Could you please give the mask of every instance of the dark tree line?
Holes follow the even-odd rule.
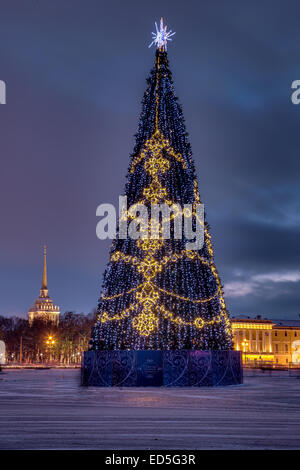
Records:
[[[59,326],[37,320],[30,326],[28,320],[20,317],[8,317],[0,316],[0,339],[4,341],[6,346],[6,355],[8,363],[22,363],[26,364],[35,363],[49,363],[72,364],[80,363],[82,352],[88,349],[91,334],[91,330],[96,320],[96,311],[86,315],[67,312],[60,316]]]

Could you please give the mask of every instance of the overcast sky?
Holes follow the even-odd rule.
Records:
[[[205,205],[215,249],[215,261],[225,288],[227,305],[232,315],[260,315],[271,318],[297,319],[300,312],[300,258],[299,254],[300,212],[300,106],[293,105],[290,98],[292,81],[300,78],[300,3],[296,0],[225,0],[152,1],[52,0],[0,0],[0,79],[7,83],[7,105],[0,105],[0,315],[25,315],[39,293],[42,274],[42,244],[48,242],[48,282],[50,294],[61,309],[87,313],[97,306],[103,271],[108,260],[110,242],[96,239],[96,207],[103,202],[116,203],[124,188],[129,156],[133,149],[146,78],[154,62],[154,49],[148,49],[155,21],[162,15],[176,34],[168,49],[176,92],[183,107],[197,171],[201,197]]]

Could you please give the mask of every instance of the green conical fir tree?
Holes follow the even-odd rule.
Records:
[[[103,349],[196,349],[204,350],[217,349],[232,349],[232,335],[221,284],[213,259],[213,249],[207,223],[204,223],[204,246],[198,250],[186,250],[186,238],[178,239],[174,238],[174,225],[177,219],[183,215],[183,211],[176,211],[172,213],[171,239],[162,238],[162,222],[146,226],[140,225],[141,238],[135,239],[130,238],[122,239],[119,230],[111,248],[110,258],[104,277],[103,286],[98,307],[98,320],[92,332],[91,348],[96,350]],[[141,203],[150,210],[152,204],[167,204],[170,208],[174,204],[182,208],[186,205],[192,205],[192,217],[196,217],[195,208],[200,200],[190,144],[188,140],[181,108],[176,99],[165,44],[157,48],[154,68],[151,72],[142,104],[142,111],[134,150],[130,162],[125,191],[128,207]],[[127,211],[122,221],[129,225],[134,217]],[[156,238],[151,238],[156,229]]]

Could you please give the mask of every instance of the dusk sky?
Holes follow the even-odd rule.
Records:
[[[167,24],[176,34],[167,49],[177,95],[182,105],[196,166],[201,197],[205,207],[215,249],[215,262],[225,288],[225,298],[231,315],[261,315],[268,318],[300,319],[300,139],[300,107],[291,103],[291,83],[300,78],[300,3],[296,0],[235,0],[142,1],[62,0],[0,0],[0,79],[6,82],[8,104],[0,105],[0,201],[1,219],[0,242],[0,315],[26,315],[40,291],[42,276],[42,245],[48,244],[48,292],[62,312],[68,310],[87,313],[97,306],[104,268],[108,260],[110,242],[96,239],[96,207],[103,202],[116,204],[125,187],[125,178],[137,128],[146,79],[154,63],[155,48],[148,49],[155,22],[162,16]]]

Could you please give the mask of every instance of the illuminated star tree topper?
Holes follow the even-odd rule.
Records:
[[[161,18],[160,23],[160,28],[159,30],[157,24],[155,21],[156,32],[152,32],[152,36],[153,42],[149,45],[149,49],[153,44],[156,44],[157,48],[163,48],[167,51],[167,41],[172,41],[171,37],[176,33],[171,31],[173,30],[167,31],[167,25],[164,26],[163,22],[163,18]]]

